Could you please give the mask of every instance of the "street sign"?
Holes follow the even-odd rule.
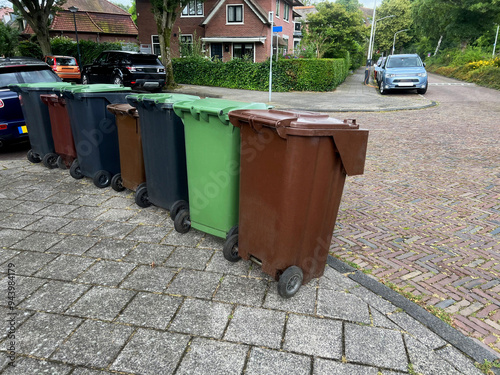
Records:
[[[281,26],[273,26],[273,30],[272,31],[276,33],[281,32],[283,31],[283,27]]]

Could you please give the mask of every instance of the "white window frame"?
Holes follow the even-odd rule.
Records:
[[[284,4],[283,20],[287,22],[289,22],[290,16],[290,7],[288,3],[286,1]]]
[[[159,36],[157,35],[151,35],[151,53],[159,56],[161,55],[161,49],[159,40]],[[158,50],[160,53],[156,54],[155,51],[155,46],[158,46]],[[154,37],[157,37],[158,39],[158,43],[154,42]]]
[[[234,45],[237,44],[245,45],[246,44],[252,44],[253,46],[252,50],[253,52],[252,61],[255,62],[256,48],[256,43],[252,42],[240,42],[236,43],[232,43],[231,46],[231,58],[232,60],[236,58],[234,55]]]
[[[280,18],[280,8],[281,4],[280,0],[276,0],[276,9],[275,14],[276,18]]]
[[[193,34],[179,34],[179,53],[180,57],[186,57],[182,55],[181,54],[182,51],[181,51],[183,43],[184,44],[189,44],[193,45]],[[188,38],[190,39],[190,43],[183,42],[182,39],[184,38]]]
[[[182,18],[197,17],[203,17],[204,15],[204,4],[202,1],[198,0],[190,0],[190,1],[181,11],[181,16]],[[189,3],[194,3],[196,11],[196,13],[197,13],[198,5],[199,3],[201,6],[201,14],[195,14],[194,15],[190,14],[189,13]]]
[[[240,25],[244,24],[244,8],[243,4],[227,4],[226,7],[226,25]],[[231,7],[235,7],[233,8],[240,7],[241,7],[241,21],[230,22],[229,19],[229,8]]]

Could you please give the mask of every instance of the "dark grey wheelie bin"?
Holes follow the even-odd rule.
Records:
[[[109,186],[114,175],[120,172],[119,144],[115,116],[106,109],[109,104],[122,103],[127,103],[126,98],[131,92],[131,88],[119,85],[103,84],[92,84],[88,85],[78,85],[61,90],[61,93],[66,100],[66,105],[71,124],[77,156],[70,169],[70,173],[73,178],[79,179],[85,176],[92,178],[96,187],[103,188]]]
[[[147,184],[142,184],[136,189],[135,200],[140,207],[146,207],[152,204],[169,210],[172,220],[181,209],[188,209],[188,197],[187,174],[184,129],[182,121],[173,111],[173,103],[181,101],[194,101],[200,97],[181,94],[170,94],[147,94],[131,95],[127,97],[129,104],[137,108],[141,124],[141,132],[145,171]]]
[[[40,95],[51,94],[58,90],[68,86],[74,86],[74,84],[66,82],[42,82],[36,83],[13,84],[9,85],[9,89],[17,93],[20,97],[21,106],[26,125],[31,146],[31,148],[28,152],[27,157],[30,162],[35,163],[43,162],[46,167],[51,169],[57,167],[57,162],[58,156],[55,151],[54,143],[52,135],[51,122],[48,108],[41,99]]]

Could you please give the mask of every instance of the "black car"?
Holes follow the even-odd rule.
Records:
[[[160,91],[165,84],[166,76],[165,68],[161,63],[156,55],[127,51],[104,51],[96,58],[92,64],[84,66],[82,72],[82,84],[95,83],[105,83],[122,84],[129,87],[140,88],[150,91]]]
[[[11,58],[0,58],[0,147],[6,143],[17,141],[23,141],[28,140],[27,128],[24,119],[19,100],[18,94],[9,90],[8,85],[22,83],[59,82],[62,80],[53,71],[51,67],[44,62],[33,58],[21,57],[13,57]]]

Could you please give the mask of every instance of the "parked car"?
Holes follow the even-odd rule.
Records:
[[[387,57],[385,55],[384,57],[380,57],[377,61],[374,67],[374,78],[377,83],[378,84],[379,84],[380,74],[379,74],[385,62]]]
[[[19,99],[18,94],[8,89],[8,84],[23,83],[52,82],[60,82],[61,80],[45,62],[33,58],[16,57],[12,58],[0,58],[0,147],[8,142],[21,141],[28,140],[28,132],[22,112]]]
[[[152,54],[145,54],[136,52],[124,51],[104,51],[96,58],[92,64],[84,66],[82,70],[82,84],[95,83],[105,83],[122,84],[134,88],[141,88],[150,91],[160,91],[166,82],[166,75],[165,68],[161,63],[156,55]]]
[[[379,88],[382,95],[387,94],[390,90],[411,89],[416,89],[418,94],[425,94],[428,86],[428,79],[425,65],[417,54],[401,54],[397,55],[392,55],[388,56],[383,67],[379,73],[380,75]]]
[[[44,60],[53,70],[61,79],[71,81],[79,81],[81,78],[81,73],[76,58],[71,56],[65,56],[56,55],[52,56],[45,56]]]

